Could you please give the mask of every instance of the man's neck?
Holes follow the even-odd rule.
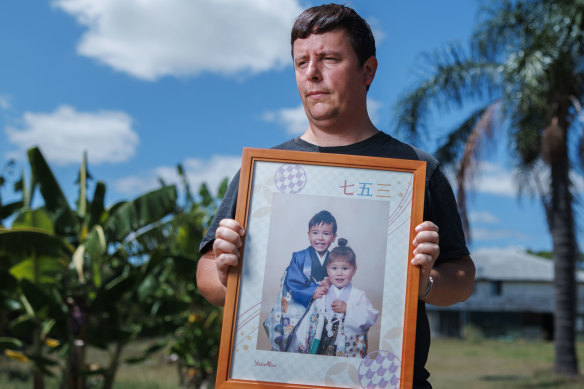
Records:
[[[310,123],[308,129],[300,138],[307,142],[311,143],[318,146],[328,147],[335,146],[344,146],[357,143],[369,138],[378,133],[378,130],[369,119],[366,122],[359,125],[344,125],[340,126],[330,125],[326,126],[318,125],[314,123]]]

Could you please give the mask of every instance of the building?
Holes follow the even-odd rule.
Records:
[[[427,312],[433,337],[462,337],[469,324],[479,329],[485,337],[514,338],[551,339],[553,334],[554,288],[553,284],[554,270],[552,261],[514,249],[480,249],[471,254],[476,267],[476,276],[474,293],[468,300],[450,307],[437,307],[427,304]],[[584,329],[584,271],[577,272],[578,291],[578,311],[577,330],[581,333]]]

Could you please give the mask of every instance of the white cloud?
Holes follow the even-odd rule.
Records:
[[[308,129],[308,121],[302,103],[300,105],[294,108],[283,108],[276,111],[271,111],[264,114],[263,118],[265,121],[277,123],[285,128],[287,133],[293,135],[301,135]]]
[[[506,170],[500,165],[487,162],[481,162],[479,169],[479,173],[475,188],[474,189],[478,192],[506,196],[517,196],[517,182],[514,178],[513,172],[509,170]]]
[[[471,212],[469,215],[469,221],[472,223],[478,223],[495,224],[501,221],[497,217],[491,213],[486,211],[481,211],[483,212]]]
[[[206,183],[210,191],[215,194],[220,183],[225,177],[232,178],[241,165],[241,156],[219,156],[215,155],[210,160],[188,159],[182,164],[193,192],[198,192],[199,188],[202,183]],[[178,184],[180,180],[175,166],[161,166],[139,175],[119,179],[113,183],[116,190],[123,194],[134,195],[155,189],[160,186],[159,182],[159,178],[163,180],[166,184]]]
[[[371,29],[375,39],[376,46],[379,47],[380,43],[386,39],[387,37],[386,33],[384,32],[382,28],[383,24],[380,20],[375,17],[366,17],[366,19]]]
[[[116,111],[79,112],[72,107],[64,105],[59,107],[53,113],[39,113],[25,112],[22,119],[22,128],[7,127],[6,132],[9,142],[17,145],[21,152],[33,146],[39,146],[48,160],[60,165],[72,163],[78,164],[81,160],[83,151],[87,151],[90,162],[94,164],[123,162],[131,158],[135,153],[136,147],[139,141],[138,136],[132,129],[132,118],[124,112]]]
[[[4,94],[0,94],[0,109],[6,110],[7,109],[8,109],[12,106],[11,101],[12,100],[10,95]]]
[[[302,104],[301,104],[294,108],[283,108],[276,111],[270,111],[265,113],[262,117],[266,122],[273,122],[285,128],[286,132],[291,135],[301,135],[308,129],[308,121]],[[379,113],[384,104],[368,97],[367,102],[368,112],[374,124],[379,120]]]
[[[289,34],[293,21],[302,10],[297,0],[148,0],[53,0],[53,5],[76,18],[77,22],[87,29],[77,47],[79,53],[96,59],[118,70],[142,79],[154,80],[167,75],[177,76],[196,75],[204,71],[230,75],[243,71],[255,73],[281,67],[290,62]]]
[[[471,236],[474,241],[487,241],[503,239],[510,240],[508,239],[523,240],[528,239],[531,237],[523,232],[512,230],[496,229],[472,228],[471,231]]]

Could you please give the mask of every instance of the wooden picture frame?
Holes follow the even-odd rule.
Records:
[[[419,269],[411,264],[415,226],[422,222],[426,165],[423,161],[292,151],[244,148],[235,217],[246,229],[240,264],[229,271],[218,363],[216,388],[308,388],[329,387],[352,388],[370,387],[407,388],[412,386]],[[310,335],[320,331],[316,318],[329,317],[317,309],[316,299],[309,305],[311,317],[308,309],[292,327],[288,315],[290,291],[282,286],[284,272],[290,264],[293,254],[312,244],[306,234],[311,216],[324,209],[334,215],[337,226],[336,236],[328,251],[337,246],[339,238],[346,238],[356,257],[351,293],[362,292],[377,315],[367,331],[350,335],[350,320],[366,320],[355,313],[364,307],[363,302],[356,303],[353,309],[347,299],[346,317],[335,331],[346,346],[338,345],[336,351],[348,355],[361,352],[364,356],[350,357],[273,351],[274,346],[303,351],[303,340],[316,342]],[[321,335],[333,334],[329,328]],[[363,344],[368,344],[365,356]]]

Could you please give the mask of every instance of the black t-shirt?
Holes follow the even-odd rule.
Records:
[[[348,146],[322,147],[311,144],[298,137],[273,148],[275,149],[381,157],[414,160],[421,160],[426,162],[425,198],[424,203],[424,220],[430,220],[439,227],[440,254],[436,263],[469,255],[455,199],[450,184],[440,168],[438,161],[429,154],[402,142],[382,132],[362,141]],[[414,363],[414,388],[432,388],[427,381],[429,374],[425,368],[430,344],[430,333],[428,321],[425,310],[425,303],[419,301],[418,306]],[[239,171],[231,182],[223,200],[200,246],[200,252],[204,253],[211,249],[217,227],[223,218],[234,218],[235,214],[239,175]]]

